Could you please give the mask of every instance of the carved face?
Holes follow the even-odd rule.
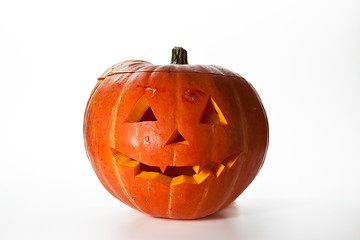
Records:
[[[127,204],[141,211],[155,216],[175,218],[196,218],[208,215],[223,208],[233,201],[250,183],[262,165],[267,145],[267,124],[265,112],[255,91],[242,77],[222,68],[198,66],[155,66],[145,62],[125,62],[110,69],[101,77],[88,104],[84,123],[85,143],[89,158],[99,178],[105,187],[116,197]]]
[[[115,118],[115,133],[113,137],[113,142],[118,143],[118,147],[111,148],[112,153],[117,162],[122,167],[134,167],[135,177],[156,180],[168,186],[178,185],[183,183],[192,184],[199,184],[212,174],[217,178],[231,168],[239,157],[241,151],[236,151],[224,157],[216,155],[211,159],[212,147],[207,147],[214,144],[214,138],[199,139],[200,128],[207,132],[206,137],[213,134],[217,131],[224,131],[228,123],[223,113],[213,98],[208,94],[198,89],[185,87],[179,92],[180,96],[172,92],[176,89],[162,89],[157,86],[145,86],[137,84],[129,91],[130,95],[128,100],[125,92],[117,109],[126,108],[123,103],[132,103],[134,93],[138,92],[142,94],[132,107],[127,116],[122,112]],[[162,113],[161,100],[169,106],[168,111]],[[183,109],[191,113],[177,114],[178,109]],[[195,104],[199,104],[195,109],[203,109],[199,112],[191,111]],[[194,156],[194,145],[199,153]],[[170,110],[171,106],[178,106],[174,111]],[[219,149],[222,142],[217,141]],[[122,149],[128,149],[126,154]],[[166,94],[167,90],[172,94]],[[171,100],[174,104],[168,104]],[[161,104],[157,108],[155,104]],[[174,119],[172,123],[168,119]],[[121,136],[129,136],[127,139]],[[204,142],[203,146],[198,142]],[[153,108],[157,111],[155,115]]]

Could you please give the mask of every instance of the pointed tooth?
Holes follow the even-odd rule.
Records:
[[[208,169],[205,168],[198,173],[200,174],[194,174],[193,177],[195,181],[199,184],[201,183],[208,178],[208,177],[211,173],[212,172]]]
[[[225,167],[224,165],[218,162],[210,161],[206,164],[205,169],[207,169],[211,170],[211,174],[212,174],[216,177],[218,178],[223,171]]]
[[[206,164],[201,164],[196,166],[198,166],[198,173],[202,173],[200,172],[207,168]]]
[[[223,164],[219,163],[217,163],[212,169],[212,170],[214,174],[217,178],[220,176],[223,171],[225,167]]]
[[[160,165],[159,167],[162,173],[164,173],[166,169],[167,166],[165,165]]]
[[[200,169],[200,165],[194,165],[193,168],[194,172],[198,174]]]
[[[237,155],[237,156],[226,159],[223,163],[223,165],[227,166],[225,167],[229,169],[235,164],[235,162],[239,159],[239,155]]]

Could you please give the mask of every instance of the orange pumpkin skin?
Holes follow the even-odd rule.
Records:
[[[239,75],[223,68],[215,66],[191,65],[154,65],[144,61],[125,61],[110,68],[100,76],[87,104],[84,121],[84,138],[87,155],[100,181],[110,193],[124,203],[144,213],[157,217],[181,219],[192,219],[204,217],[223,209],[236,199],[254,179],[263,164],[268,144],[268,124],[266,114],[260,99],[255,90],[246,80]],[[198,166],[198,178],[187,176],[183,177],[185,180],[171,178],[160,173],[151,173],[151,169],[144,169],[144,166],[157,167],[162,170],[174,168],[183,170],[183,166]],[[129,121],[129,115],[136,104],[142,97],[146,99],[157,121]],[[222,123],[203,120],[207,105],[212,99],[227,122]],[[186,142],[169,142],[175,132],[179,132]],[[124,165],[119,160],[119,154],[129,160]],[[210,166],[226,166],[221,169],[208,170]],[[199,183],[193,181],[199,179]]]

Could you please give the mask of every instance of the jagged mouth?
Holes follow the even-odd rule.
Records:
[[[160,167],[147,165],[141,162],[131,158],[117,150],[113,148],[111,148],[112,153],[117,163],[121,166],[134,168],[135,177],[149,179],[153,179],[158,181],[166,185],[171,186],[177,185],[185,183],[192,184],[199,184],[206,180],[210,175],[212,175],[217,178],[226,173],[235,163],[238,159],[241,153],[233,154],[226,158],[221,162],[209,161],[201,170],[199,165],[189,166],[167,166],[164,171],[161,171]]]

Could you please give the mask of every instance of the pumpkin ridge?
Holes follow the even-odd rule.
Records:
[[[120,93],[116,103],[113,107],[110,118],[112,123],[111,126],[109,133],[110,146],[114,146],[115,148],[116,143],[116,139],[114,134],[116,126],[116,118],[118,110],[123,94],[124,90],[125,90],[127,85],[127,84],[131,81],[127,80],[129,81],[125,81],[123,85]],[[119,181],[122,191],[126,194],[124,194],[127,198],[133,205],[136,208],[140,211],[143,212],[143,210],[139,207],[126,189],[126,188],[122,179],[119,173],[119,171],[118,167],[115,163],[114,165],[117,169],[116,174],[117,178]],[[113,150],[112,153],[113,155]]]
[[[240,98],[241,95],[236,94],[236,90],[238,90],[239,89],[235,87],[234,81],[230,81],[231,88],[233,92],[233,96],[235,96],[235,98],[238,109],[240,109],[240,117],[242,121],[246,121],[246,119],[244,115],[244,110],[242,105],[242,101]],[[241,124],[242,128],[242,134],[244,134],[244,138],[245,140],[244,142],[245,146],[241,146],[244,148],[241,153],[237,156],[235,154],[235,158],[237,158],[236,162],[239,162],[240,154],[245,153],[246,155],[247,149],[247,141],[248,135],[246,129],[244,128],[244,124]],[[222,202],[220,203],[218,209],[217,207],[216,212],[225,207],[229,199],[232,195],[232,191],[229,191],[229,192],[226,197],[224,197]],[[230,189],[233,189],[240,177],[240,174],[237,174],[235,178],[236,179],[233,179],[232,185]],[[240,161],[241,162],[241,166],[239,168],[239,173],[241,169],[244,162]],[[231,166],[232,166],[236,163],[234,162],[230,162]],[[246,80],[241,83],[247,82]]]

